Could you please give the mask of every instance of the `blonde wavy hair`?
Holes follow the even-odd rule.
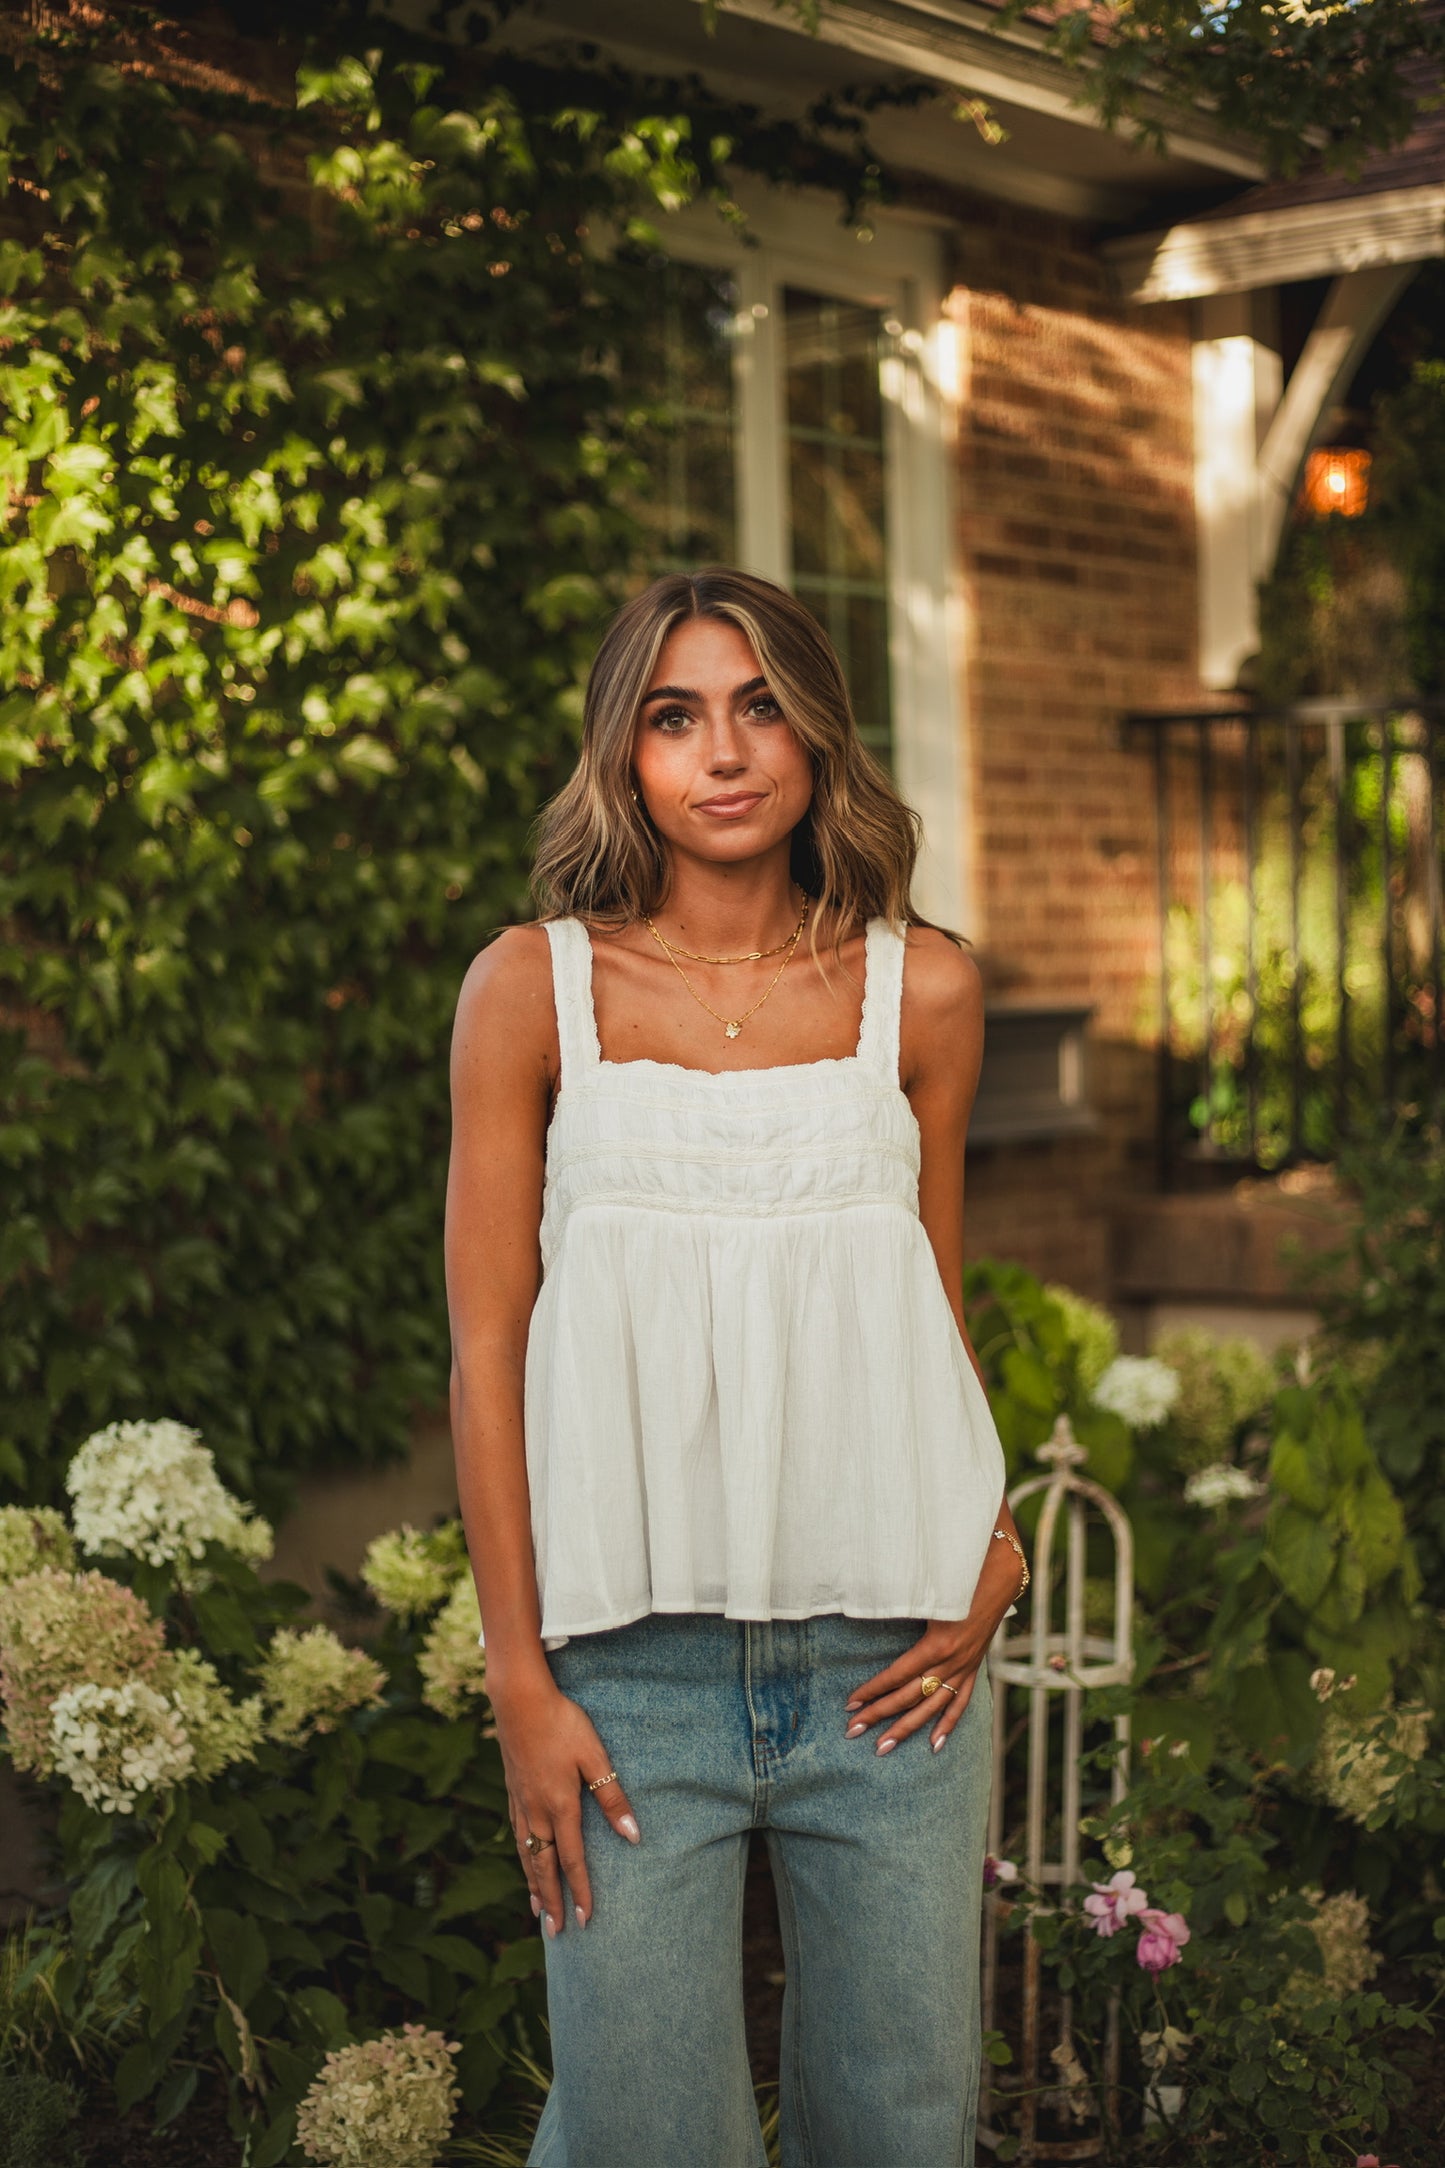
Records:
[[[573,916],[613,929],[658,909],[666,900],[671,872],[667,847],[634,794],[631,760],[637,720],[663,644],[678,624],[703,616],[732,624],[746,637],[792,731],[811,758],[815,788],[809,810],[792,834],[792,876],[817,905],[811,916],[811,946],[826,937],[837,951],[853,928],[876,915],[897,927],[926,924],[912,908],[910,889],[920,843],[920,821],[860,739],[839,659],[826,635],[806,608],[776,583],[732,568],[710,567],[658,578],[617,613],[601,641],[587,686],[580,756],[575,772],[540,816],[531,888],[542,919]]]

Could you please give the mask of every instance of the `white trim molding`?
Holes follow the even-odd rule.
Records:
[[[1360,193],[1325,201],[1183,223],[1168,230],[1106,242],[1103,249],[1124,300],[1135,303],[1200,298],[1387,265],[1415,264],[1445,254],[1445,182],[1412,188]]]

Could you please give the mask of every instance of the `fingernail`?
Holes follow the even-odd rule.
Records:
[[[890,1752],[896,1744],[896,1740],[889,1738],[885,1738],[879,1745],[876,1751],[880,1755]]]
[[[546,1933],[551,1938],[555,1938],[558,1931],[556,1923],[551,1914],[545,1912],[542,1916]]]
[[[616,1826],[629,1842],[635,1844],[640,1843],[640,1831],[636,1819],[630,1812],[619,1817]]]
[[[946,1744],[948,1735],[946,1733],[933,1739],[932,1744],[932,1748],[935,1753],[941,1750]]]
[[[534,1894],[530,1894],[530,1903],[534,1918],[538,1918],[541,1916],[542,1908],[539,1898]]]
[[[862,1706],[860,1697],[849,1700],[845,1705],[845,1712],[850,1712]]]
[[[588,1923],[587,1916],[579,1905],[575,1909],[575,1916],[579,1928],[585,1929]]]
[[[845,1736],[849,1738],[857,1737],[866,1731],[868,1727],[864,1721],[857,1721],[848,1727]]]

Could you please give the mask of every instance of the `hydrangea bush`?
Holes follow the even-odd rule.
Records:
[[[251,2168],[299,2158],[380,2168],[428,2168],[447,2136],[457,2102],[479,2109],[509,2058],[532,2037],[515,2029],[540,2005],[540,1950],[512,1845],[500,1758],[485,1702],[476,1602],[459,1527],[399,1532],[371,1547],[363,1578],[379,1599],[368,1647],[353,1646],[325,1623],[302,1621],[305,1593],[257,1574],[270,1534],[219,1482],[204,1443],[179,1423],[116,1424],[80,1449],[67,1478],[75,1519],[11,1509],[0,1521],[0,1672],[5,1748],[17,1769],[53,1790],[69,1904],[36,1930],[63,2037],[84,2038],[102,1999],[112,2029],[117,1999],[135,2012],[128,2043],[112,2065],[119,2107],[153,2096],[159,2124],[182,2113],[202,2080],[229,2088],[232,2126]]]

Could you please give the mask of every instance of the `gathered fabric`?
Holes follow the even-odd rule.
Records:
[[[713,1073],[659,1062],[602,1060],[592,999],[592,941],[577,918],[548,921],[561,1057],[561,1085],[548,1134],[541,1239],[543,1279],[528,1331],[525,1428],[535,1564],[547,1648],[656,1613],[717,1613],[734,1620],[794,1620],[831,1612],[862,1619],[964,1617],[970,1607],[1004,1487],[1003,1453],[990,1410],[959,1333],[918,1208],[919,1129],[897,1071],[905,937],[881,918],[867,924],[862,1030],[853,1056],[781,1067]]]

